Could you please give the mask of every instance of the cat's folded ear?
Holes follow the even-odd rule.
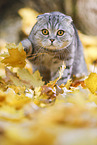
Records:
[[[67,23],[68,21],[68,24],[72,23],[73,21],[71,17],[66,15],[63,15],[62,18],[63,22],[65,20]]]
[[[45,13],[37,16],[37,20],[41,20],[46,18],[46,17],[50,15],[59,16],[59,17],[61,20],[62,21],[66,20],[64,21],[69,23],[67,24],[69,24],[73,21],[71,17],[59,12],[53,12],[51,13]]]
[[[37,20],[41,20],[42,19],[46,16],[50,14],[51,13],[45,13],[37,16]]]

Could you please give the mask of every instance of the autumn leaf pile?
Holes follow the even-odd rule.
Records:
[[[67,84],[62,84],[58,86],[57,82],[62,76],[64,70],[65,72],[65,64],[62,65],[59,72],[59,76],[56,80],[52,81],[45,85],[40,74],[37,70],[34,74],[29,62],[26,59],[26,54],[23,48],[21,43],[18,45],[11,43],[6,45],[6,48],[1,47],[0,52],[1,50],[0,57],[0,145],[97,145],[97,72],[94,71],[89,73],[89,75],[84,78],[75,78],[75,80],[68,80]],[[97,37],[93,38],[84,35],[80,33],[85,50],[86,57],[86,61],[90,69],[93,64],[96,70],[96,64],[97,59],[96,55],[93,57],[94,50],[91,48],[97,49],[97,41]],[[97,53],[96,49],[95,54]]]

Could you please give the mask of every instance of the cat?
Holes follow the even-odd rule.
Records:
[[[21,41],[24,48],[28,56],[28,60],[32,63],[33,71],[39,70],[39,71],[45,82],[46,83],[55,79],[59,76],[59,70],[63,63],[64,62],[66,66],[66,70],[65,68],[62,78],[58,81],[59,86],[62,83],[66,83],[68,79],[72,78],[75,75],[87,75],[87,67],[84,59],[83,48],[76,29],[73,23],[73,21],[71,17],[64,14],[60,12],[52,12],[50,13],[45,13],[37,17],[37,21],[35,25],[33,27],[27,39]]]

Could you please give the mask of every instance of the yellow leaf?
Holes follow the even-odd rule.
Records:
[[[64,63],[64,61],[62,65],[60,68],[59,73],[59,77],[54,80],[49,82],[47,85],[47,86],[54,87],[56,83],[61,79],[59,78],[62,78],[64,71],[66,67]]]
[[[21,81],[21,80],[14,76],[10,76],[10,80],[12,81],[15,86],[19,86],[24,87],[24,86],[28,88],[29,86],[30,88],[29,83],[28,85],[25,81],[25,83]]]
[[[86,86],[92,93],[96,93],[97,95],[97,73],[91,73],[85,81]]]
[[[47,86],[48,85],[45,85],[41,87],[36,87],[34,93],[35,91],[34,102],[35,104],[41,107],[46,107],[46,105],[53,104],[55,102],[56,98],[56,94],[55,90],[54,92],[52,88]]]
[[[63,63],[61,67],[60,66],[59,75],[59,80],[63,75],[64,71],[66,67],[65,63],[64,65],[64,60]]]
[[[0,90],[0,103],[4,101],[5,101],[6,95],[3,91]]]
[[[71,84],[72,84],[72,80],[70,78],[65,85],[66,88],[69,89]]]
[[[23,68],[24,69],[18,69],[18,70],[17,74],[12,72],[7,68],[4,70],[6,70],[6,74],[7,78],[6,76],[6,82],[8,79],[9,82],[8,83],[12,85],[13,84],[16,86],[24,87],[25,86],[27,88],[32,88],[39,87],[44,85],[44,82],[42,81],[42,77],[41,77],[39,72],[37,70],[35,73],[31,74],[28,70]]]
[[[7,92],[5,93],[7,93],[6,102],[8,104],[11,106],[12,106],[17,109],[19,109],[25,105],[26,104],[30,102],[31,100],[31,98],[25,96],[25,94],[19,94],[19,95],[15,93],[13,89],[9,88]]]
[[[89,101],[94,103],[97,104],[97,95],[91,93],[90,95],[89,93]]]
[[[29,83],[31,87],[32,85],[35,89],[35,87],[39,87],[44,85],[44,81],[43,83],[42,78],[40,75],[39,71],[34,72],[36,73],[30,74],[30,72],[29,71],[23,68],[24,69],[19,69],[18,71],[18,75],[20,79]]]
[[[17,46],[13,43],[9,43],[9,45],[8,43],[6,47],[8,50],[9,54],[6,56],[5,57],[2,61],[4,63],[8,66],[17,67],[23,68],[24,67],[26,63],[25,58],[26,60],[26,53],[23,49],[23,47],[21,43],[20,42],[18,46]]]
[[[3,105],[0,109],[0,118],[5,119],[3,120],[17,121],[21,120],[23,117],[23,111],[22,110],[18,110],[18,113],[17,110],[15,108],[6,104],[7,105]]]
[[[14,88],[18,86],[22,87],[26,86],[25,87],[29,88],[30,87],[29,83],[25,82],[27,81],[24,82],[18,78],[16,73],[11,72],[8,68],[5,68],[6,74],[6,80],[5,78],[6,82],[7,82],[11,85],[14,84],[16,86]]]

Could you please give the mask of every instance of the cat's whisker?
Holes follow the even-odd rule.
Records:
[[[64,48],[69,52],[70,54],[70,50],[68,48]]]
[[[36,57],[40,56],[44,54],[48,54],[46,53],[35,53],[37,54],[32,54],[32,56],[30,55],[26,57],[29,59],[34,59]]]

